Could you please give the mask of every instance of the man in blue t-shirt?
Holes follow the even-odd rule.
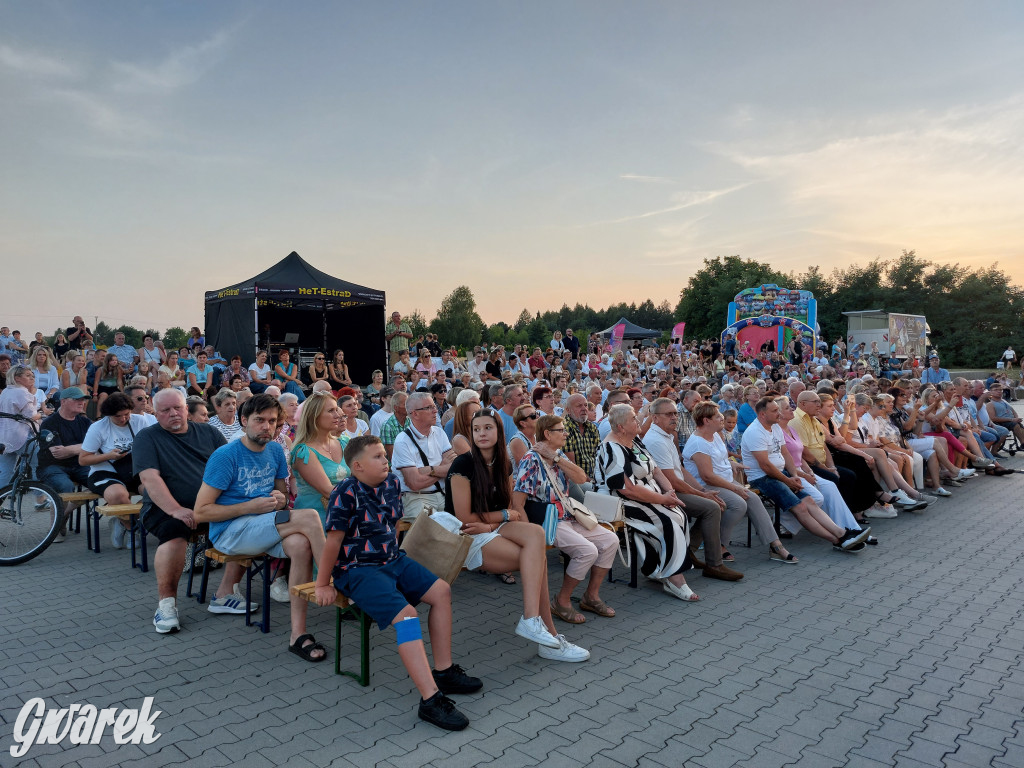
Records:
[[[274,396],[263,393],[246,400],[239,412],[239,419],[244,432],[240,438],[216,450],[207,463],[202,484],[196,499],[194,514],[196,522],[210,522],[210,540],[214,547],[223,553],[239,555],[267,553],[272,556],[291,559],[290,578],[295,584],[311,581],[313,559],[321,556],[325,539],[318,513],[311,509],[288,510],[287,482],[288,466],[282,445],[273,441],[284,418],[283,410]],[[308,661],[317,662],[326,659],[326,649],[306,632],[307,602],[302,598],[291,595],[291,636],[288,649]],[[219,592],[228,590],[232,587],[222,582]]]

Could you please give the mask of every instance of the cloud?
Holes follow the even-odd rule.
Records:
[[[8,45],[0,45],[0,63],[8,68],[28,75],[44,77],[73,77],[78,75],[77,70],[63,61],[34,52],[16,49]]]
[[[618,177],[624,180],[635,181],[658,184],[668,184],[677,183],[677,180],[666,177],[651,176],[635,174],[622,174]]]
[[[50,98],[64,103],[70,106],[88,126],[103,135],[121,140],[130,139],[142,139],[156,137],[160,133],[148,121],[136,115],[113,106],[100,96],[90,91],[71,89],[53,89],[48,94]]]
[[[112,62],[115,77],[113,85],[115,90],[128,92],[161,93],[173,91],[194,83],[223,58],[232,37],[231,30],[223,30],[198,45],[183,47],[173,52],[157,65],[149,66],[127,62]]]
[[[713,151],[759,179],[766,193],[743,213],[752,228],[771,220],[775,235],[791,234],[833,245],[840,254],[851,244],[871,258],[881,249],[916,248],[929,257],[958,258],[991,247],[994,233],[1004,238],[1000,248],[1011,254],[1024,249],[1024,226],[1017,224],[1024,201],[1024,147],[1018,139],[1024,131],[1024,97],[1019,95],[986,104],[966,105],[935,112],[894,113],[844,125],[842,135],[830,128],[831,136],[808,147],[804,137],[817,135],[814,126],[778,122],[773,132],[755,142],[714,146]],[[745,222],[734,220],[735,232],[746,234]]]
[[[671,194],[670,199],[675,203],[667,207],[610,220],[595,222],[586,226],[594,226],[600,224],[618,224],[641,220],[687,209],[692,207],[709,203],[717,199],[749,186],[752,182],[745,183],[722,189],[711,190],[682,191]]]

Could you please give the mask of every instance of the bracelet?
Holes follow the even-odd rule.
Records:
[[[503,522],[508,522],[510,518],[508,509],[507,508],[502,510],[502,516]]]

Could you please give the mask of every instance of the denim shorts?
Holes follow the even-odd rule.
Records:
[[[400,612],[410,606],[416,606],[438,579],[434,574],[401,551],[397,558],[382,565],[363,565],[350,567],[334,580],[335,587],[375,621],[381,630],[386,629]]]
[[[231,520],[226,528],[220,531],[216,539],[210,542],[216,549],[226,554],[237,555],[253,555],[264,553],[282,559],[287,558],[282,545],[282,537],[275,524],[276,511],[267,513],[247,515]]]
[[[792,491],[787,485],[776,479],[765,476],[749,482],[750,486],[758,491],[766,498],[772,501],[783,511],[787,511],[798,505],[802,499],[810,495],[803,490],[796,492]]]

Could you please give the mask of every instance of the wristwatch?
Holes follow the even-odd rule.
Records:
[[[565,455],[560,448],[555,454],[553,460],[553,464],[557,466],[560,461]]]

